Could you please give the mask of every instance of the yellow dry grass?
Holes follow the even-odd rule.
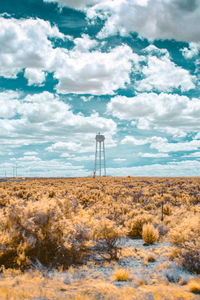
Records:
[[[58,299],[96,299],[97,295],[105,299],[112,299],[111,294],[117,299],[145,299],[146,295],[152,294],[155,299],[164,299],[165,295],[172,295],[171,299],[192,299],[199,286],[198,281],[192,281],[183,287],[163,284],[152,274],[152,285],[145,285],[145,281],[138,279],[141,283],[138,288],[129,287],[117,288],[110,280],[87,278],[83,281],[66,284],[63,280],[56,278],[50,278],[42,273],[30,271],[31,268],[44,266],[50,269],[64,270],[70,268],[73,275],[73,266],[84,262],[86,256],[97,254],[107,260],[129,257],[131,256],[139,263],[148,265],[152,261],[160,256],[172,259],[195,274],[200,272],[200,178],[136,178],[128,176],[123,178],[111,177],[100,178],[30,179],[19,182],[8,181],[0,183],[0,264],[2,268],[0,283],[0,299],[32,299],[37,298]],[[171,241],[173,245],[173,251],[167,248],[143,250],[132,247],[120,250],[118,244],[119,238],[126,237],[141,239],[142,235],[147,244],[164,241]],[[118,270],[117,278],[123,278],[129,281],[131,270],[128,275],[127,270]],[[162,203],[164,203],[163,213],[164,221],[161,220],[162,212]],[[165,262],[160,268],[167,267],[169,262]],[[158,242],[158,231],[160,238]]]
[[[196,294],[200,294],[200,278],[197,279],[197,278],[190,280],[188,284],[189,291],[191,291],[191,292]]]
[[[159,235],[158,230],[154,228],[155,227],[151,224],[144,224],[142,228],[142,237],[144,241],[147,245],[153,244],[158,241]]]
[[[127,281],[131,280],[131,276],[129,270],[121,268],[117,268],[117,270],[116,268],[111,278],[112,281]]]

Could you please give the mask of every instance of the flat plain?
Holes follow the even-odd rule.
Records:
[[[112,299],[200,299],[200,178],[171,178],[129,177],[73,178],[31,178],[20,181],[8,180],[0,183],[0,299]]]

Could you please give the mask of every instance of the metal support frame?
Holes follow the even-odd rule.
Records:
[[[106,166],[105,153],[105,145],[103,140],[103,148],[104,162],[104,176],[106,176]]]
[[[99,177],[103,176],[102,175],[102,165],[104,169],[104,176],[106,176],[106,168],[105,151],[105,145],[104,143],[105,137],[99,133],[100,134],[96,135],[96,142],[95,159],[95,164],[94,168],[93,177],[96,177],[97,171],[99,168]]]

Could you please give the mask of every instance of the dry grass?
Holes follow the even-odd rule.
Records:
[[[144,224],[142,230],[142,237],[146,245],[154,244],[154,243],[158,241],[159,235],[158,230],[154,228],[155,227],[151,224]]]
[[[189,285],[184,287],[177,286],[173,284],[167,284],[146,285],[142,282],[137,289],[131,286],[125,285],[121,288],[116,287],[113,283],[102,280],[88,278],[78,283],[70,285],[65,284],[63,279],[59,279],[55,277],[49,278],[48,276],[44,276],[38,272],[30,272],[25,274],[14,276],[8,275],[0,280],[0,299],[3,300],[39,299],[58,300],[93,300],[97,299],[114,300],[142,300],[146,299],[165,300],[192,300],[197,299],[198,295],[196,294],[194,299],[195,290],[190,291]]]
[[[196,294],[200,294],[200,278],[198,279],[192,279],[188,284],[189,291],[191,291],[191,292]]]
[[[120,268],[121,269],[116,269],[113,274],[111,278],[114,281],[127,281],[131,280],[131,278],[129,270]]]
[[[168,255],[169,259],[173,259],[182,266],[195,274],[200,274],[200,178],[134,178],[129,176],[125,178],[108,177],[102,178],[35,179],[19,182],[8,181],[0,183],[0,262],[4,276],[0,281],[0,299],[22,299],[31,298],[64,299],[96,299],[97,294],[106,299],[113,299],[108,295],[115,294],[117,299],[145,299],[145,294],[152,294],[155,299],[165,299],[163,295],[170,290],[173,295],[177,292],[177,299],[192,299],[190,285],[198,286],[197,282],[188,284],[189,290],[181,290],[176,286],[160,286],[160,291],[157,287],[142,285],[137,289],[118,289],[112,283],[103,281],[90,283],[85,290],[79,290],[74,294],[68,294],[68,289],[73,287],[58,281],[52,280],[41,275],[30,273],[30,269],[43,268],[64,270],[73,265],[85,264],[86,259],[100,255],[105,260],[111,260],[131,256],[138,261],[147,265],[163,253],[143,253],[134,248],[120,249],[119,240],[124,237],[143,239],[147,245],[152,243],[170,240],[174,247],[172,252]],[[162,201],[164,205],[164,220],[161,221],[162,212],[161,205]],[[37,283],[35,290],[31,289],[32,280]],[[118,274],[125,272],[124,278],[129,278],[125,271],[120,270]],[[160,237],[158,241],[158,233],[159,229]],[[100,293],[100,287],[104,291]]]
[[[147,214],[141,214],[139,215],[132,219],[132,218],[128,220],[127,225],[129,230],[128,231],[128,235],[132,238],[140,238],[142,237],[142,233],[143,225],[148,223],[151,222],[152,218],[153,217]]]
[[[192,294],[182,287],[176,286],[177,285],[173,285],[157,284],[159,285],[145,286],[143,285],[140,289],[144,297],[143,299],[147,299],[164,300],[195,300],[194,296]],[[146,296],[148,295],[149,297]]]
[[[151,262],[155,262],[156,260],[156,255],[153,253],[147,253],[147,254],[144,258],[144,262],[146,265],[150,262],[151,264]]]
[[[192,213],[188,213],[188,215],[181,219],[179,223],[173,228],[171,230],[169,234],[172,244],[176,245],[179,249],[179,254],[180,260],[183,266],[183,267],[192,272],[199,274],[200,272],[200,217],[199,213],[194,213],[190,212]]]

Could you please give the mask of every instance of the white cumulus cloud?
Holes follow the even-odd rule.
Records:
[[[8,78],[16,78],[17,74],[24,69],[28,68],[26,75],[29,80],[29,83],[33,82],[34,83],[41,82],[43,78],[41,76],[42,69],[48,69],[54,52],[52,43],[48,38],[59,38],[63,39],[64,35],[60,32],[56,26],[51,26],[49,22],[39,19],[22,19],[6,18],[0,17],[0,76]],[[40,74],[33,75],[33,72],[40,72]],[[32,69],[32,77],[30,73]]]
[[[99,37],[104,37],[115,34],[118,32],[122,35],[127,35],[131,32],[137,32],[140,36],[148,38],[149,40],[162,39],[173,39],[181,41],[192,41],[196,42],[200,40],[199,30],[197,25],[200,17],[200,2],[197,0],[151,0],[143,1],[125,0],[115,1],[109,0],[111,1],[102,1],[87,10],[88,12],[88,16],[93,18],[97,16],[107,19],[105,25],[99,34]]]
[[[113,161],[119,163],[127,161],[127,159],[123,158],[114,158]]]
[[[55,151],[63,151],[67,150],[85,152],[94,151],[95,137],[96,133],[100,131],[106,135],[107,142],[107,146],[111,147],[115,146],[115,142],[112,137],[117,132],[117,125],[112,119],[101,117],[96,113],[86,116],[79,114],[74,114],[69,105],[62,101],[61,101],[59,97],[48,92],[24,96],[16,92],[5,91],[5,92],[0,93],[0,101],[3,108],[6,107],[1,111],[0,126],[0,135],[2,147],[11,148],[26,145],[45,143],[50,143],[54,146],[49,146],[48,150]],[[10,137],[9,141],[6,137]]]
[[[44,2],[49,3],[56,3],[61,7],[62,7],[66,6],[74,9],[83,10],[87,7],[95,4],[98,3],[98,0],[43,0]]]
[[[183,160],[185,161],[174,162],[170,162],[166,164],[152,164],[141,166],[135,166],[119,168],[108,168],[107,171],[108,174],[114,176],[125,176],[129,175],[136,176],[147,176],[200,176],[200,162],[197,160]]]
[[[24,73],[24,77],[28,79],[28,85],[41,85],[45,80],[46,76],[45,72],[39,69],[31,68],[26,68]]]
[[[163,141],[165,142],[157,143],[152,143],[150,146],[150,148],[158,150],[160,152],[170,152],[187,151],[198,150],[200,147],[200,140],[193,140],[188,142],[186,141],[182,142],[170,143]]]
[[[0,95],[0,118],[11,118],[16,115],[17,110],[19,107],[19,101],[20,95],[18,92],[12,91],[11,90],[9,91],[1,92]]]
[[[95,20],[97,16],[106,20],[105,25],[99,34],[99,37],[103,38],[115,34],[119,32],[122,35],[127,35],[131,32],[138,32],[140,36],[145,37],[151,40],[158,39],[173,39],[181,41],[191,41],[195,42],[200,41],[200,38],[198,25],[200,17],[200,4],[199,0],[103,0],[99,1],[95,0],[44,0],[44,2],[53,2],[58,3],[59,6],[65,6],[85,11],[88,17]]]
[[[125,88],[130,82],[130,75],[133,62],[137,65],[139,59],[138,55],[133,53],[131,48],[125,44],[114,48],[107,52],[103,52],[94,49],[98,44],[96,40],[92,40],[88,35],[83,34],[81,37],[74,40],[74,46],[72,50],[68,50],[62,47],[55,47],[52,38],[63,39],[69,38],[63,35],[56,26],[51,26],[49,22],[39,19],[22,19],[6,18],[0,17],[0,76],[7,78],[16,78],[18,73],[24,71],[24,76],[28,81],[28,85],[42,85],[45,81],[47,71],[53,73],[54,78],[58,80],[56,88],[57,92],[64,94],[72,93],[79,94],[90,94],[99,95],[114,94],[114,91],[120,88]]]
[[[138,155],[139,157],[148,158],[165,158],[170,156],[166,153],[145,153],[139,152]]]
[[[167,138],[159,137],[155,136],[151,137],[143,138],[138,139],[132,136],[126,136],[121,142],[121,144],[126,144],[135,146],[139,146],[149,144],[151,149],[155,149],[159,152],[164,153],[170,152],[189,151],[198,150],[199,147],[200,149],[200,140],[195,139],[190,141],[176,142],[168,142]],[[155,155],[151,154],[147,154],[146,158],[147,157],[152,157]],[[144,154],[140,153],[140,157]],[[154,155],[152,156],[147,156],[149,155]],[[162,156],[163,157],[166,155]]]
[[[154,129],[167,132],[169,134],[177,136],[184,136],[188,132],[196,132],[200,130],[200,101],[197,97],[191,99],[185,96],[181,96],[177,94],[169,94],[163,93],[159,94],[153,93],[142,93],[133,97],[117,96],[112,98],[110,102],[107,105],[107,113],[122,120],[134,121],[135,126],[141,129]]]
[[[198,55],[200,48],[200,43],[196,43],[192,42],[190,43],[189,44],[189,48],[186,47],[182,49],[182,53],[183,55],[186,59],[190,59]]]
[[[195,88],[195,83],[197,77],[190,75],[189,71],[182,68],[176,65],[171,61],[168,53],[167,52],[163,54],[161,51],[161,56],[157,58],[157,54],[160,54],[160,53],[156,51],[155,47],[151,50],[152,56],[151,54],[146,57],[147,65],[142,68],[141,72],[144,77],[142,80],[136,82],[135,88],[139,91],[149,91],[156,90],[160,92],[172,92],[174,88],[179,89],[183,92]]]
[[[56,88],[59,93],[93,94],[95,95],[114,94],[114,91],[120,88],[125,88],[126,84],[130,83],[130,75],[133,61],[137,64],[139,59],[137,55],[133,53],[130,47],[126,45],[121,45],[107,52],[94,51],[90,52],[83,52],[77,51],[76,47],[71,51],[63,51],[63,49],[57,49],[57,59],[55,59],[53,69],[55,69],[54,77],[59,80],[59,82]]]

